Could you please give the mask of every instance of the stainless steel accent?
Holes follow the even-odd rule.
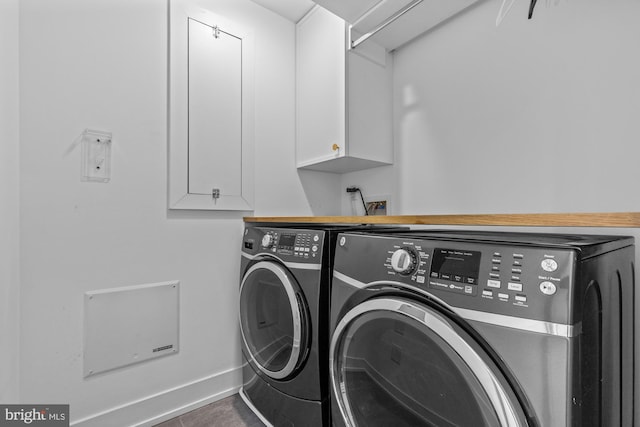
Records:
[[[356,41],[351,41],[351,48],[354,49],[358,46],[377,33],[408,12],[424,0],[415,0],[388,18],[373,29],[360,37]],[[351,34],[352,26],[350,26],[349,30]]]
[[[392,298],[374,298],[363,303],[350,310],[339,322],[334,332],[330,348],[330,372],[332,388],[342,415],[347,426],[356,426],[350,407],[345,385],[337,371],[337,355],[338,343],[342,340],[344,331],[353,320],[364,314],[375,311],[391,311],[413,319],[432,331],[445,341],[460,357],[474,374],[489,399],[500,422],[500,426],[507,427],[514,427],[527,426],[518,417],[512,401],[508,396],[502,385],[489,366],[485,363],[481,357],[452,327],[446,319],[418,303]]]
[[[579,335],[582,331],[582,326],[580,322],[574,325],[568,325],[510,316],[501,315],[473,310],[451,307],[454,312],[466,319],[525,331],[567,338],[573,338]]]
[[[293,319],[293,339],[291,355],[287,363],[284,368],[278,371],[271,371],[258,362],[250,351],[248,351],[251,358],[259,369],[268,376],[275,379],[281,379],[290,375],[295,368],[300,356],[301,348],[301,318],[298,303],[293,286],[286,273],[279,265],[268,261],[261,261],[250,267],[244,275],[240,287],[240,295],[247,279],[254,271],[262,269],[270,271],[277,276],[284,288],[288,298]],[[240,329],[243,340],[247,349],[251,349],[248,343],[240,321]]]
[[[334,270],[333,277],[359,289],[364,289],[369,287],[387,284],[413,290],[434,300],[455,312],[463,318],[509,328],[555,336],[570,338],[578,336],[581,332],[582,328],[580,323],[573,325],[568,325],[510,316],[496,314],[474,310],[459,308],[446,303],[436,296],[428,292],[421,288],[403,283],[391,281],[379,281],[368,283],[364,283],[343,274]]]
[[[246,258],[252,260],[263,257],[273,258],[273,259],[278,261],[287,267],[291,269],[306,270],[321,270],[321,264],[309,263],[303,263],[287,262],[278,257],[278,256],[267,253],[260,253],[255,255],[251,255],[244,252],[242,252],[241,255]]]
[[[353,287],[360,288],[358,289],[363,289],[371,285],[372,284],[367,284],[359,281],[348,276],[342,273],[341,273],[334,269],[333,273],[333,277],[342,281],[348,284]]]

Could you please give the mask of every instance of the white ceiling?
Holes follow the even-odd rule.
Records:
[[[310,0],[251,0],[256,3],[288,19],[293,22],[297,22],[301,18],[316,4]]]

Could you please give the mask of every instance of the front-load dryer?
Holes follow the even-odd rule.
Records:
[[[632,237],[551,235],[452,231],[421,231],[392,236],[377,236],[352,233],[340,234],[335,256],[331,309],[330,375],[333,424],[337,426],[534,427],[633,427],[634,336],[633,332],[634,290],[634,242]]]
[[[247,226],[242,240],[240,286],[240,325],[244,363],[241,396],[254,412],[266,423],[278,426],[317,427],[330,425],[328,350],[329,346],[329,304],[333,257],[336,238],[339,232],[351,230],[375,230],[382,233],[383,227],[359,226],[272,224],[264,226]]]

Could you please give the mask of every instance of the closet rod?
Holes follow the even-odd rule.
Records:
[[[383,29],[422,2],[424,0],[415,0],[400,10],[369,32],[363,35],[356,40],[351,42],[351,48],[353,49]]]

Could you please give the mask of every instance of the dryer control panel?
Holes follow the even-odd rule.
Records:
[[[311,260],[318,262],[321,255],[324,236],[324,232],[320,230],[272,229],[261,228],[246,228],[243,243],[243,252],[253,254],[260,253],[269,253],[287,258],[289,261],[294,260]]]

